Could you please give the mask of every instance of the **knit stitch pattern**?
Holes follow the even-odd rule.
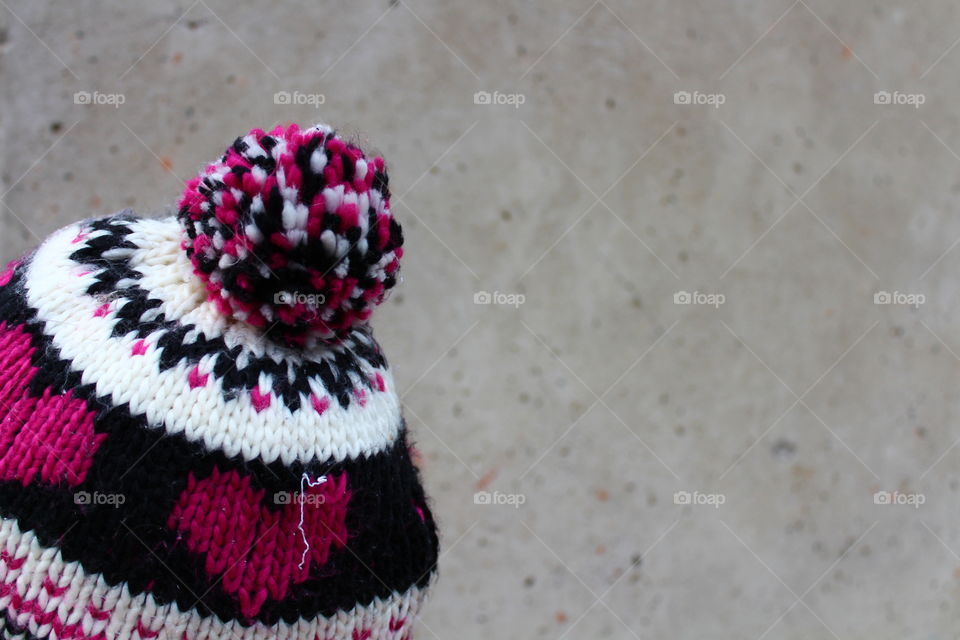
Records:
[[[438,541],[435,524],[413,462],[390,368],[367,322],[371,311],[397,281],[403,233],[391,214],[385,166],[321,125],[307,129],[292,126],[243,136],[187,186],[176,217],[147,220],[130,211],[69,225],[0,273],[0,638],[95,640],[171,639],[406,640],[436,571]],[[307,299],[283,297],[288,292],[310,292]]]

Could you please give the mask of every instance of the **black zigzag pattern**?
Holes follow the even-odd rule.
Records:
[[[94,237],[83,240],[80,247],[69,258],[78,263],[96,268],[95,282],[87,288],[87,295],[109,298],[122,297],[128,301],[116,312],[116,322],[112,334],[116,338],[134,333],[140,339],[160,331],[162,335],[156,343],[162,350],[159,366],[164,372],[184,360],[194,365],[206,356],[216,356],[212,374],[221,380],[228,399],[242,392],[248,392],[259,384],[261,373],[267,373],[273,382],[273,392],[292,410],[299,410],[303,398],[311,394],[310,379],[321,381],[324,388],[345,408],[351,404],[356,379],[369,390],[374,386],[369,377],[369,369],[386,367],[386,360],[367,327],[354,327],[350,337],[341,345],[331,345],[329,357],[318,362],[304,361],[292,367],[285,361],[278,362],[269,357],[247,353],[247,362],[242,366],[236,365],[244,347],[238,345],[230,349],[221,337],[208,338],[194,326],[167,319],[162,313],[149,320],[142,319],[148,311],[158,308],[162,303],[136,283],[143,275],[129,264],[129,254],[139,247],[127,238],[134,231],[129,224],[139,219],[128,210],[112,216],[89,221],[84,225]],[[186,336],[192,332],[200,334],[187,343]]]
[[[314,461],[286,466],[279,462],[248,461],[205,449],[201,444],[145,426],[144,416],[131,414],[128,404],[114,406],[96,395],[94,384],[81,385],[81,373],[71,370],[22,298],[22,279],[25,266],[20,266],[10,284],[0,288],[0,316],[9,324],[22,324],[34,345],[33,365],[39,369],[31,383],[31,393],[39,396],[46,387],[84,399],[95,414],[95,431],[108,435],[97,451],[83,484],[72,489],[45,485],[36,480],[25,488],[17,481],[0,481],[0,516],[17,520],[21,529],[35,532],[43,546],[58,547],[67,561],[79,561],[88,573],[102,574],[110,585],[126,584],[135,596],[148,590],[160,604],[175,602],[184,610],[196,609],[200,614],[250,625],[258,621],[267,624],[333,614],[413,587],[426,587],[436,566],[438,547],[436,528],[408,450],[405,427],[391,448],[378,454],[340,462]],[[220,577],[207,575],[203,557],[190,553],[166,522],[191,473],[199,480],[216,470],[232,470],[251,479],[251,487],[271,498],[277,492],[299,492],[301,475],[347,474],[351,498],[346,521],[349,539],[345,548],[331,550],[329,561],[302,584],[292,586],[284,601],[267,601],[255,619],[243,618],[237,601],[220,587]],[[124,504],[75,504],[76,492],[125,495]],[[265,498],[264,508],[278,508]]]

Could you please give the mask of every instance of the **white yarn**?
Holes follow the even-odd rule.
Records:
[[[247,393],[227,400],[212,374],[206,386],[191,390],[187,380],[193,365],[183,361],[161,373],[157,364],[161,354],[149,339],[147,353],[131,358],[134,337],[112,338],[115,310],[124,302],[115,299],[107,316],[93,317],[102,302],[84,293],[95,275],[77,276],[84,269],[68,258],[77,245],[71,244],[81,225],[72,225],[53,234],[40,246],[26,273],[27,302],[37,310],[37,318],[46,323],[54,345],[82,373],[83,384],[94,384],[98,394],[109,397],[114,406],[128,403],[133,414],[145,414],[148,425],[204,443],[210,449],[222,449],[227,456],[241,455],[244,459],[281,460],[285,464],[331,458],[337,461],[385,451],[397,438],[401,422],[401,409],[389,368],[377,369],[387,385],[387,392],[369,393],[365,407],[354,401],[346,410],[332,398],[328,410],[319,416],[308,398],[302,398],[301,409],[292,413],[277,397],[259,413]],[[141,220],[134,223],[130,240],[151,250],[134,253],[132,265],[144,275],[139,284],[162,302],[161,309],[167,318],[194,324],[209,337],[222,336],[229,347],[240,344],[254,354],[284,359],[282,348],[260,339],[255,329],[227,321],[207,299],[202,283],[196,283],[179,247],[179,232],[176,219]],[[318,397],[329,397],[321,385],[310,384]],[[317,358],[323,352],[319,349],[302,352],[302,357]],[[201,361],[200,373],[210,372]]]

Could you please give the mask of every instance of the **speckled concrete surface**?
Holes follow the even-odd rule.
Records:
[[[9,1],[1,6],[2,259],[12,258],[67,221],[128,207],[159,214],[177,197],[180,183],[241,131],[282,121],[326,121],[376,144],[391,165],[394,206],[408,233],[405,282],[374,323],[396,370],[443,536],[442,577],[419,628],[421,638],[955,638],[960,632],[960,456],[958,419],[960,222],[959,9],[950,2],[627,2],[623,0],[465,3],[427,1],[232,3],[221,1],[130,3]],[[77,91],[94,101],[124,104],[75,104]],[[475,304],[475,294],[486,291],[495,304]],[[494,92],[488,105],[474,102],[481,91]],[[302,104],[276,104],[277,91]],[[890,292],[892,304],[875,304],[880,292]],[[679,292],[689,292],[692,304],[674,303]]]

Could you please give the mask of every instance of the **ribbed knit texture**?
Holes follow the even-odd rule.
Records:
[[[0,638],[131,640],[151,638],[186,640],[226,639],[349,640],[406,639],[435,572],[438,544],[436,528],[411,458],[394,379],[366,320],[397,280],[403,234],[390,212],[384,160],[366,157],[324,125],[302,130],[293,126],[242,137],[186,187],[176,218],[145,219],[128,212],[69,225],[0,273]]]

